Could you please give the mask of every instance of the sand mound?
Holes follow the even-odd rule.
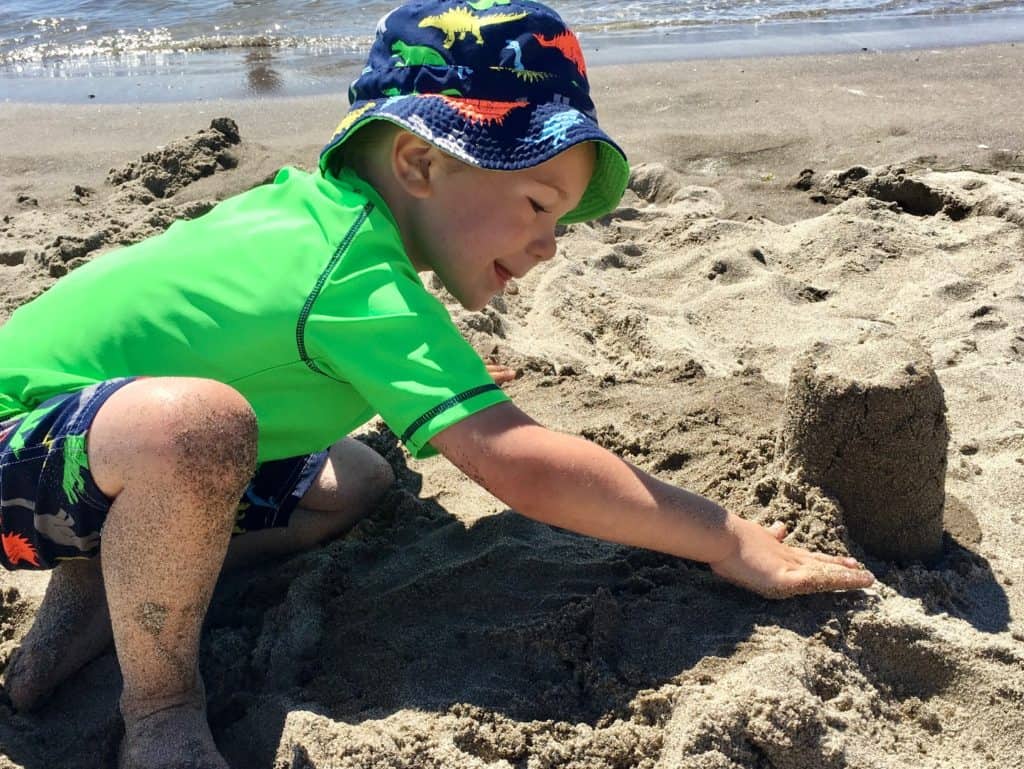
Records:
[[[240,143],[237,126],[230,118],[217,118],[209,128],[180,140],[109,173],[105,191],[75,184],[69,196],[70,205],[57,212],[41,210],[32,200],[23,201],[14,215],[5,216],[0,224],[0,267],[6,268],[0,286],[0,322],[22,304],[40,294],[56,279],[109,249],[132,244],[163,231],[176,220],[195,218],[209,211],[215,201],[194,200],[181,203],[165,202],[193,182],[219,170],[233,167],[235,162],[229,148]]]
[[[841,345],[898,331],[927,349],[946,395],[950,436],[942,557],[931,567],[868,560],[881,579],[876,590],[772,603],[719,582],[701,565],[579,537],[520,518],[439,460],[410,464],[390,433],[378,426],[362,436],[390,460],[400,482],[377,512],[344,540],[277,565],[239,575],[220,584],[204,635],[202,660],[215,736],[234,767],[415,767],[723,769],[1015,765],[1024,721],[1020,578],[1022,486],[1024,329],[1021,308],[1024,178],[1008,173],[898,171],[896,166],[809,175],[805,191],[828,198],[820,216],[782,225],[762,219],[729,220],[718,191],[687,185],[667,166],[637,167],[622,207],[599,223],[569,226],[560,238],[561,257],[535,270],[479,314],[452,307],[453,316],[480,352],[520,367],[523,376],[508,388],[524,410],[554,428],[587,436],[659,476],[714,498],[747,518],[788,523],[791,540],[831,552],[864,555],[845,530],[842,502],[786,469],[776,455],[787,381],[799,354],[818,341]],[[177,215],[199,215],[208,203],[143,202],[144,195],[170,194],[209,169],[227,168],[228,134],[214,128],[125,167],[123,185],[78,197],[57,213],[24,202],[0,226],[0,318],[59,275],[113,246],[162,230]],[[109,653],[88,667],[38,715],[0,714],[0,767],[110,766],[118,736],[116,660]],[[28,624],[39,585],[17,574],[0,576],[0,665]],[[225,169],[223,192],[236,192]]]
[[[904,212],[917,216],[932,216],[941,213],[955,221],[970,216],[993,216],[1005,219],[1019,225],[1024,225],[1024,174],[1008,171],[992,174],[980,174],[973,172],[949,172],[937,173],[926,170],[912,174],[904,166],[894,165],[870,169],[857,165],[843,171],[824,173],[819,179],[811,169],[805,170],[793,185],[799,189],[810,190],[822,202],[837,202],[856,196],[865,196],[896,204]]]
[[[149,202],[154,198],[170,197],[192,182],[223,169],[234,168],[237,164],[237,159],[229,149],[240,142],[238,126],[232,119],[223,117],[212,120],[209,128],[171,144],[155,152],[145,154],[137,161],[118,168],[111,169],[107,177],[108,184],[130,190],[142,202]],[[139,186],[150,194],[140,193]],[[130,187],[129,182],[138,182]]]

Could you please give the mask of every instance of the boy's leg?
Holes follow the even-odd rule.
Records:
[[[9,661],[5,674],[4,686],[15,708],[24,712],[39,706],[68,677],[103,651],[113,640],[101,573],[100,559],[66,561],[55,569],[31,629]],[[390,467],[380,455],[360,442],[346,438],[332,446],[326,462],[292,514],[287,527],[255,531],[232,538],[225,561],[225,569],[238,568],[269,557],[278,557],[301,551],[341,535],[366,514],[395,479]]]
[[[395,479],[389,464],[374,450],[354,439],[346,438],[331,446],[326,462],[290,517],[287,527],[252,531],[232,539],[225,562],[225,570],[246,566],[266,558],[278,557],[303,551],[342,535],[369,512]]]
[[[136,381],[115,393],[98,412],[89,434],[88,458],[97,487],[114,500],[103,528],[102,571],[117,654],[124,682],[121,700],[125,737],[122,767],[227,767],[214,746],[205,717],[205,702],[197,665],[200,629],[228,545],[237,502],[255,467],[257,429],[255,417],[247,402],[233,389],[213,381],[190,379],[147,379]]]

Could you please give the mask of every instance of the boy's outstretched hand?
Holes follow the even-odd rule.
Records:
[[[737,546],[730,555],[709,565],[715,573],[726,580],[768,598],[779,599],[797,595],[869,587],[875,578],[865,567],[853,558],[827,555],[813,552],[783,544],[782,539],[788,534],[785,525],[779,522],[768,528],[744,519],[733,518],[732,523]]]

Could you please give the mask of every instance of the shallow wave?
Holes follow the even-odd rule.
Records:
[[[989,0],[968,5],[934,5],[914,3],[903,0],[890,0],[886,2],[842,7],[835,5],[827,7],[814,6],[803,9],[793,8],[780,9],[755,16],[723,16],[713,19],[680,16],[675,18],[665,16],[649,19],[635,18],[576,23],[572,25],[577,32],[583,34],[611,34],[644,31],[663,31],[803,21],[851,20],[856,19],[963,15],[1004,11],[1020,11],[1024,5],[1020,0]]]
[[[318,51],[337,51],[366,54],[373,39],[368,36],[294,36],[265,34],[243,35],[204,35],[176,41],[165,28],[137,33],[126,33],[73,44],[46,43],[26,46],[0,53],[0,65],[20,64],[59,60],[109,58],[154,53],[182,53],[242,49],[308,49]]]
[[[564,13],[573,28],[589,41],[606,36],[717,28],[727,28],[803,21],[816,22],[880,18],[961,16],[1024,10],[1022,0],[1002,0],[915,2],[908,0],[862,0],[845,5],[811,3],[802,8],[785,2],[774,8],[758,3],[759,14],[753,11],[754,5],[744,3],[715,5],[712,10],[716,15],[709,17],[688,3],[657,3],[657,11],[644,15],[644,4],[616,5],[614,16],[599,10],[587,14],[587,19],[573,18],[573,5],[567,1]],[[318,35],[273,33],[208,34],[180,37],[167,26],[148,30],[122,31],[86,40],[60,41],[22,34],[0,39],[0,66],[70,62],[116,61],[151,54],[178,54],[245,49],[270,49],[324,53],[343,53],[362,56],[368,52],[372,39],[370,35]],[[74,27],[70,20],[54,18],[33,20],[38,29],[84,30],[84,26]]]

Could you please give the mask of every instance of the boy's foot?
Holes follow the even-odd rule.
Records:
[[[112,643],[112,633],[98,557],[93,559],[66,561],[54,570],[33,625],[9,660],[4,677],[4,688],[17,711],[26,712],[40,706],[63,681],[100,654]]]
[[[119,752],[118,769],[229,769],[228,765],[218,751],[208,725],[206,709],[191,703],[169,707],[125,725],[125,736]]]

